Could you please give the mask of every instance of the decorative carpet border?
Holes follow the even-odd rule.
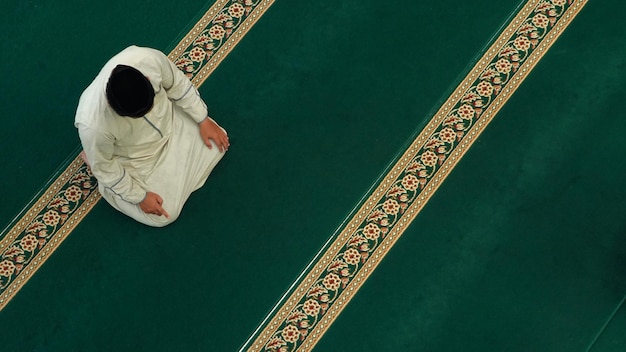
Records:
[[[266,11],[274,2],[274,0],[218,0],[205,14],[189,33],[184,37],[168,57],[190,78],[195,85],[199,87],[221,62],[225,58]]]
[[[0,311],[8,303],[93,207],[101,197],[97,189],[97,181],[79,157],[76,157],[44,193],[7,232],[0,234]],[[170,54],[169,58],[199,87],[272,4],[275,0],[218,0],[201,18],[189,33],[184,37]]]
[[[393,167],[324,253],[319,256],[311,269],[288,298],[262,324],[249,341],[255,340],[247,351],[308,351],[312,349],[427,202],[473,143],[534,67],[586,3],[586,0],[530,0],[521,9]]]
[[[0,310],[4,307],[10,300],[32,276],[92,208],[100,198],[95,180],[80,158],[76,157],[70,164],[18,222],[0,241],[0,250],[2,254],[0,258]]]

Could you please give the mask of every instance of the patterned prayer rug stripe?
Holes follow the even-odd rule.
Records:
[[[520,10],[426,126],[351,219],[338,231],[339,235],[311,265],[310,271],[291,287],[296,287],[289,297],[273,310],[249,340],[254,342],[248,347],[248,351],[310,351],[348,303],[459,161],[508,99],[586,3],[586,0],[530,0]]]
[[[101,198],[97,188],[97,182],[80,157],[76,157],[39,198],[9,230],[0,234],[0,311],[8,303]],[[170,59],[199,87],[210,74],[231,51],[275,0],[219,0],[209,9],[169,55]]]
[[[170,60],[174,62],[190,79],[198,87],[203,83],[219,64],[232,50],[265,12],[274,2],[274,0],[218,0],[207,12],[191,31],[186,35],[169,55]]]
[[[89,170],[84,164],[81,158],[77,157],[70,164],[16,224],[12,229],[2,236],[0,243],[0,250],[2,254],[0,258],[0,309],[4,308],[9,301],[32,276],[99,200],[101,195],[97,192],[97,184]]]

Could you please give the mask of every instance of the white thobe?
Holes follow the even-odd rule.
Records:
[[[207,107],[188,78],[160,51],[144,47],[130,46],[109,60],[97,76],[80,97],[75,120],[83,148],[90,163],[92,172],[98,181],[101,194],[114,208],[142,223],[153,226],[165,226],[176,219],[190,194],[202,186],[215,166],[223,156],[214,142],[210,150],[204,143],[199,133],[198,124],[208,117]],[[147,77],[155,91],[154,105],[146,115],[140,118],[118,116],[109,105],[106,96],[106,85],[113,69],[121,64],[134,67]],[[148,192],[154,192],[163,198],[162,207],[169,213],[170,218],[144,213],[139,206]]]

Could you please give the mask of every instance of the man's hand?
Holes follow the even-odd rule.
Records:
[[[154,214],[160,216],[164,216],[169,219],[170,217],[168,213],[162,208],[163,200],[158,194],[151,192],[147,192],[145,199],[140,203],[140,207],[145,213],[150,214]]]
[[[205,118],[199,125],[200,134],[204,142],[208,148],[212,148],[211,140],[213,140],[217,145],[221,153],[227,150],[230,145],[228,137],[224,130],[212,120],[209,118]]]

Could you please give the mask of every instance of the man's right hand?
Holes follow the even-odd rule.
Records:
[[[152,214],[160,216],[164,216],[169,219],[170,217],[168,213],[162,208],[163,200],[158,194],[151,192],[147,192],[145,199],[139,204],[142,211],[148,214]]]

